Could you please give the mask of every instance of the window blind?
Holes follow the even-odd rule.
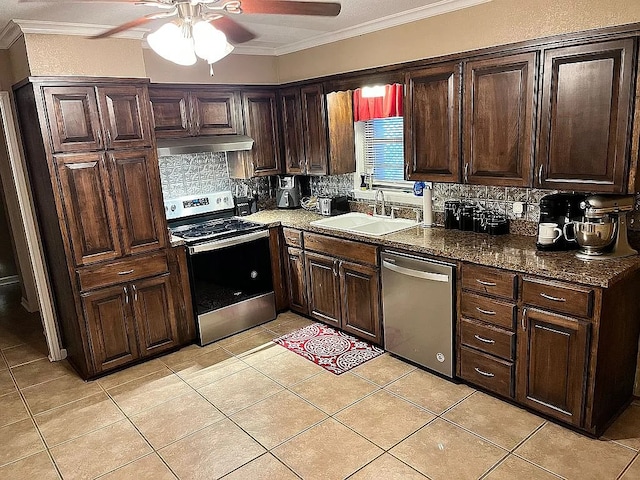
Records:
[[[392,117],[381,119],[375,119],[364,122],[364,152],[365,172],[372,172],[374,182],[393,182],[404,181],[403,127],[403,117]]]

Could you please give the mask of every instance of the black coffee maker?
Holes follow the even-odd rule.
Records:
[[[572,225],[565,227],[565,225],[575,220],[580,220],[584,213],[579,204],[586,199],[587,194],[563,193],[557,193],[544,196],[540,201],[540,214],[536,244],[537,250],[548,251],[557,251],[577,249],[579,245],[573,240],[568,240],[565,235],[568,228],[573,228]],[[572,231],[568,237],[572,239],[575,237]]]

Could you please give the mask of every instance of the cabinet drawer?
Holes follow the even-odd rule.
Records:
[[[524,304],[571,315],[588,318],[592,316],[593,306],[594,289],[573,285],[564,284],[532,278],[523,278],[522,299]]]
[[[462,292],[461,307],[461,312],[463,316],[477,319],[491,324],[496,325],[512,330],[515,324],[516,310],[516,304],[505,302],[482,296],[473,294],[466,292]]]
[[[460,337],[463,344],[507,360],[514,360],[513,355],[515,343],[515,333],[476,321],[462,318],[460,325]]]
[[[501,360],[479,352],[474,351],[463,346],[460,350],[460,359],[461,371],[460,376],[464,379],[481,386],[491,391],[504,396],[513,398],[513,377],[514,367],[513,363]]]
[[[283,227],[283,235],[287,246],[302,248],[302,231],[300,230],[290,228],[286,227]]]
[[[77,271],[81,291],[91,290],[110,285],[158,275],[168,271],[168,264],[166,254],[164,252],[151,255],[107,263],[82,269]]]
[[[304,232],[304,245],[305,249],[343,258],[360,263],[374,265],[378,266],[378,250],[376,246],[364,243],[341,239],[313,233]]]
[[[516,299],[516,274],[491,268],[474,265],[464,264],[462,271],[462,288],[467,290],[509,299]]]

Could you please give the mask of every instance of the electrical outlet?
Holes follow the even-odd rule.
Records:
[[[517,217],[518,218],[522,218],[524,214],[525,210],[525,204],[522,202],[513,202],[512,210],[513,212]]]

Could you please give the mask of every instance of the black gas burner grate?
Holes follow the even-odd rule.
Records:
[[[183,239],[188,242],[195,242],[210,239],[227,238],[233,236],[242,234],[248,231],[266,228],[263,225],[236,218],[226,218],[224,219],[210,220],[195,224],[185,225],[172,229],[172,234]]]

